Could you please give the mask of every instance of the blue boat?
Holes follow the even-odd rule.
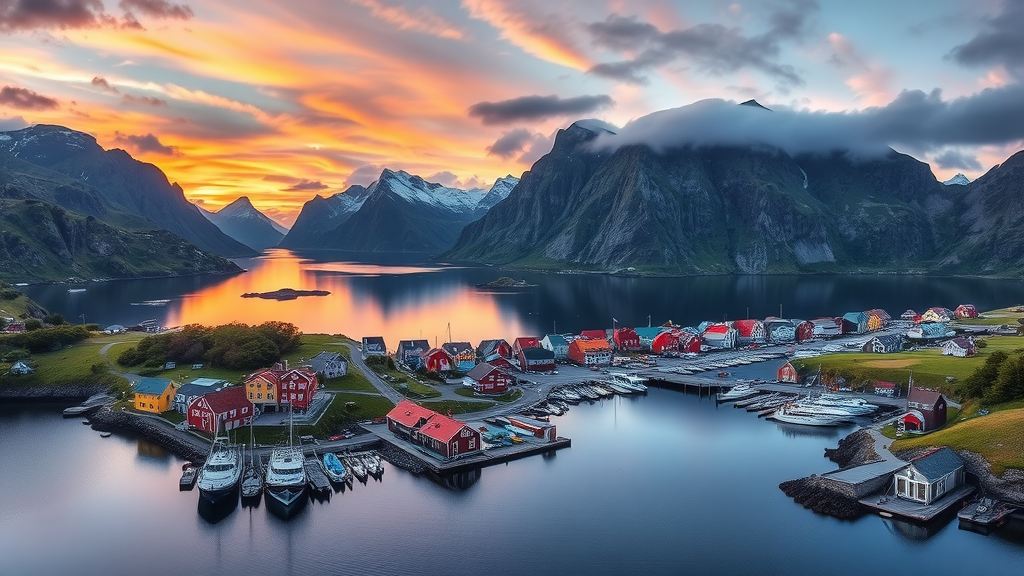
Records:
[[[323,456],[324,468],[327,475],[331,481],[339,484],[345,482],[346,471],[344,466],[335,453],[328,453]]]

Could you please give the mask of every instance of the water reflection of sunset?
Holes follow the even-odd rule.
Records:
[[[252,324],[273,320],[292,322],[308,333],[341,333],[357,339],[369,335],[382,335],[391,348],[401,339],[426,338],[433,344],[446,342],[449,322],[453,340],[476,343],[487,338],[513,338],[524,333],[514,310],[501,308],[493,296],[461,282],[439,278],[431,273],[435,268],[368,265],[364,263],[333,262],[328,265],[303,259],[286,251],[277,250],[254,262],[249,271],[184,296],[169,305],[165,325],[174,326],[194,323],[217,325],[236,321]],[[325,297],[304,297],[289,301],[241,298],[242,293],[274,291],[281,288],[328,290],[331,294]]]

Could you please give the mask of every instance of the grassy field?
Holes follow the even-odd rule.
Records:
[[[486,401],[465,401],[444,400],[440,401],[431,401],[421,402],[422,406],[446,415],[449,409],[452,414],[459,414],[469,412],[474,412],[487,409],[496,405],[496,402]]]
[[[500,402],[510,402],[519,399],[522,395],[522,391],[519,389],[513,389],[499,396],[479,394],[475,393],[472,388],[464,387],[459,387],[454,390],[454,393],[469,398],[473,398],[487,400],[492,400]]]
[[[977,318],[969,319],[961,319],[956,322],[966,325],[993,326],[1006,325],[1013,327],[1019,326],[1018,319],[1024,318],[1024,308],[1020,308],[1016,307],[1005,308],[982,313]]]
[[[127,382],[122,378],[108,373],[110,367],[105,361],[99,350],[105,345],[117,341],[118,335],[106,335],[100,334],[58,351],[35,354],[25,361],[35,371],[29,375],[12,377],[7,375],[11,363],[0,363],[0,373],[5,375],[2,380],[4,385],[17,386],[64,385],[71,384],[91,384],[95,383],[127,389]]]
[[[926,386],[950,393],[958,382],[964,379],[985,362],[987,356],[998,349],[1010,354],[1024,352],[1024,337],[1010,336],[994,336],[981,339],[987,343],[986,347],[978,349],[978,354],[967,359],[941,355],[941,349],[935,348],[884,355],[869,353],[840,353],[793,361],[794,366],[800,369],[801,363],[808,372],[816,371],[820,365],[824,373],[835,373],[843,375],[854,387],[874,381],[891,381],[905,386],[912,369],[915,384]],[[946,377],[953,377],[955,381],[949,382]]]
[[[1001,475],[1007,468],[1024,468],[1024,407],[1002,409],[983,416],[964,417],[965,419],[943,429],[920,437],[905,438],[895,441],[892,446],[893,450],[917,447],[936,446],[947,446],[957,450],[964,449],[981,454],[991,465],[993,474]]]
[[[0,317],[9,318],[13,318],[17,321],[22,321],[30,317],[29,308],[41,308],[33,301],[23,294],[20,294],[12,300],[0,299]],[[0,288],[5,288],[4,284],[0,282]],[[10,287],[16,291],[17,288]]]
[[[373,419],[387,414],[394,406],[390,401],[382,396],[341,392],[336,394],[331,404],[315,426],[305,425],[295,427],[294,436],[310,434],[322,439],[338,433],[343,429],[359,421]],[[286,441],[288,433],[286,425],[278,427],[255,427],[256,441],[263,444],[276,444]],[[354,408],[346,405],[351,402],[355,403]]]

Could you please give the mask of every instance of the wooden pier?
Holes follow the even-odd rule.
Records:
[[[638,375],[648,379],[648,385],[652,385],[665,388],[680,389],[686,392],[693,390],[697,391],[700,396],[706,392],[709,396],[725,388],[730,388],[738,383],[734,380],[715,378],[710,378],[693,375],[686,375],[669,372],[649,371],[640,371]]]
[[[972,486],[963,486],[945,495],[937,501],[927,505],[922,503],[910,501],[891,495],[882,494],[860,499],[859,504],[877,511],[882,515],[897,516],[917,522],[927,522],[953,507],[962,508],[976,489]]]

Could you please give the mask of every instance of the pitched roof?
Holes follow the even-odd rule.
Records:
[[[934,391],[929,389],[914,387],[911,391],[908,397],[908,402],[917,402],[923,404],[929,404],[934,405],[942,395],[940,392]]]
[[[379,346],[381,351],[386,351],[387,349],[384,339],[381,337],[378,336],[374,337],[363,337],[362,342],[364,351],[369,347],[373,345]]]
[[[439,354],[443,355],[447,359],[451,360],[451,356],[444,350],[440,348],[433,348],[421,354],[421,357],[426,358],[435,356]]]
[[[419,429],[419,433],[442,442],[447,442],[462,430],[467,424],[440,414],[434,413],[427,422]]]
[[[611,349],[606,340],[592,339],[591,340],[585,339],[579,339],[574,341],[574,344],[582,351],[610,351]]]
[[[436,413],[403,398],[387,415],[387,417],[407,427],[414,427],[419,425],[421,419],[428,419]]]
[[[963,466],[963,460],[951,449],[947,447],[942,447],[932,452],[911,460],[911,464],[921,475],[930,480],[936,480],[950,473]]]
[[[498,369],[496,367],[486,362],[484,362],[477,365],[467,373],[467,377],[477,381],[479,381],[493,371]]]
[[[553,346],[567,346],[568,342],[563,335],[556,334],[549,334],[544,337]]]
[[[454,356],[465,353],[473,353],[474,350],[472,346],[469,342],[447,342],[442,345],[442,349],[451,355]]]
[[[240,408],[250,403],[246,396],[246,392],[243,386],[226,387],[219,391],[211,392],[207,393],[202,396],[206,401],[213,412],[218,413],[223,413],[231,410]]]
[[[705,329],[704,333],[713,335],[717,334],[724,335],[734,329],[725,324],[712,324]]]
[[[430,349],[430,345],[428,341],[424,339],[419,339],[417,340],[400,340],[398,347],[398,351],[403,352],[407,350],[411,351],[417,349],[426,350]]]
[[[538,338],[530,336],[531,337],[522,337],[516,338],[514,342],[521,348],[525,348],[536,347],[540,346]]]
[[[491,355],[501,344],[508,344],[502,339],[496,339],[492,340],[482,340],[477,350],[480,355],[485,356]]]
[[[530,347],[528,348],[522,348],[521,352],[526,360],[554,360],[554,352],[544,348]]]
[[[163,393],[171,383],[170,380],[148,377],[144,377],[134,386],[134,392],[137,394],[159,395]]]
[[[205,386],[189,383],[181,386],[177,389],[175,395],[184,397],[185,398],[202,396],[203,395],[211,392],[211,388]]]
[[[603,340],[607,339],[607,334],[605,330],[593,329],[595,330],[584,330],[580,332],[580,337],[588,339],[598,339]]]
[[[753,319],[737,320],[733,323],[733,327],[738,331],[740,335],[745,337],[750,336],[757,325],[761,323],[759,320]]]
[[[209,388],[210,387],[222,387],[231,383],[226,380],[222,379],[210,378],[196,378],[189,383],[192,384]]]
[[[973,343],[971,340],[965,337],[958,337],[948,341],[954,344],[965,350],[969,348]]]
[[[895,389],[896,384],[892,382],[882,381],[876,381],[873,388]]]
[[[659,326],[657,327],[640,327],[634,329],[638,336],[645,339],[652,339],[662,332],[670,330],[670,328]]]

